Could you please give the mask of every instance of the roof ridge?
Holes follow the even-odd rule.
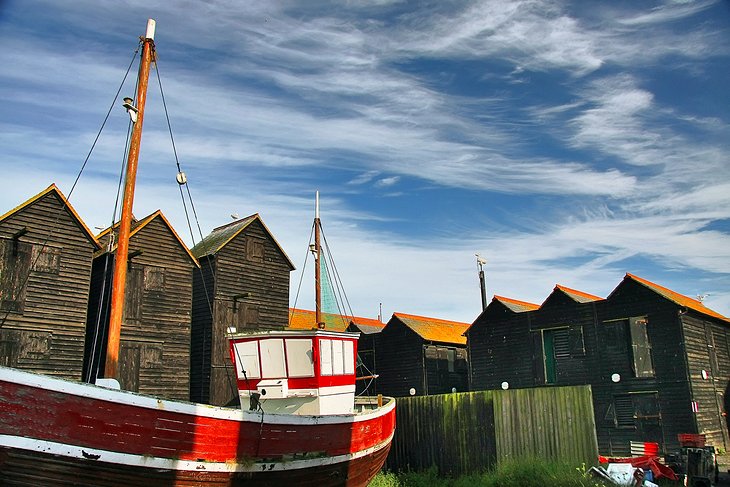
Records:
[[[469,326],[470,324],[465,322],[461,322],[457,321],[444,319],[410,314],[399,312],[394,312],[393,315],[396,316],[400,316],[404,317],[430,321],[436,321],[444,323],[450,323],[460,325],[465,325]]]
[[[506,301],[517,304],[524,305],[533,306],[538,309],[540,305],[535,303],[519,300],[495,294],[494,296],[493,294],[493,299],[495,299],[499,301]]]
[[[595,300],[603,300],[604,298],[582,291],[574,289],[558,284],[556,284],[555,288],[565,292],[579,295]]]

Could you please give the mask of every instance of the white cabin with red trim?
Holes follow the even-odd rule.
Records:
[[[243,408],[257,409],[259,405],[267,413],[277,413],[307,415],[323,415],[352,414],[355,395],[357,344],[359,333],[335,332],[320,330],[292,330],[288,331],[267,331],[248,334],[244,333],[233,334],[229,338],[231,358],[236,371],[239,396]]]

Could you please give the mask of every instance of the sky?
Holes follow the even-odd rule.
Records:
[[[730,3],[723,1],[399,1],[395,0],[307,1],[90,1],[0,0],[0,215],[56,182],[90,229],[103,228],[111,222],[129,120],[116,95],[133,97],[136,65],[123,82],[149,18],[156,19],[157,68],[149,82],[134,213],[141,218],[160,208],[189,245],[201,238],[189,229],[176,181],[176,155],[185,172],[203,235],[239,216],[258,213],[296,267],[291,280],[292,305],[305,269],[296,306],[312,310],[311,260],[305,265],[317,189],[323,229],[354,315],[373,318],[398,312],[472,323],[481,309],[476,253],[485,258],[487,293],[541,304],[558,284],[606,298],[628,271],[690,297],[703,296],[706,306],[730,317]],[[74,182],[110,109],[110,115],[76,186]]]

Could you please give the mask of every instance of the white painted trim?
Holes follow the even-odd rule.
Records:
[[[66,394],[155,410],[163,410],[183,414],[235,421],[251,421],[257,423],[261,421],[260,413],[236,408],[227,408],[180,401],[173,401],[126,391],[113,390],[85,383],[60,379],[43,375],[0,366],[0,381],[18,384]],[[352,423],[371,420],[386,414],[395,408],[395,401],[391,399],[384,407],[355,414],[313,416],[269,413],[265,416],[264,421],[269,424],[295,424],[299,425]]]
[[[82,462],[96,461],[105,463],[138,467],[178,471],[213,472],[252,472],[273,471],[285,471],[324,466],[346,462],[372,454],[389,445],[393,437],[392,433],[387,440],[370,448],[354,453],[335,456],[307,459],[288,459],[278,462],[254,461],[250,463],[220,462],[204,462],[177,460],[165,458],[121,453],[104,450],[87,448],[61,443],[8,435],[0,435],[0,447],[30,451],[50,455],[56,455],[68,458],[77,458]]]

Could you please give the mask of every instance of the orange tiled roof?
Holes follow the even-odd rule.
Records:
[[[679,305],[709,316],[720,319],[730,323],[730,319],[708,308],[700,301],[675,292],[669,289],[629,273],[627,273],[624,279],[630,279],[645,286],[665,298]]]
[[[556,284],[554,290],[559,290],[567,295],[576,302],[583,303],[602,300],[603,298],[580,291],[569,288]]]
[[[496,295],[494,295],[492,299],[498,301],[501,303],[512,311],[517,313],[521,312],[530,311],[538,309],[540,305],[523,301],[516,300],[514,299]]]
[[[438,342],[466,345],[466,337],[463,335],[471,324],[433,318],[411,315],[400,313],[394,313],[393,317],[397,318],[425,340]]]
[[[345,331],[352,321],[357,325],[362,325],[369,330],[373,328],[381,329],[386,325],[379,320],[360,317],[349,317],[336,314],[322,313],[322,320],[324,321],[326,330],[337,331]],[[308,330],[317,328],[315,317],[315,311],[290,308],[289,321],[288,329],[301,329]]]

